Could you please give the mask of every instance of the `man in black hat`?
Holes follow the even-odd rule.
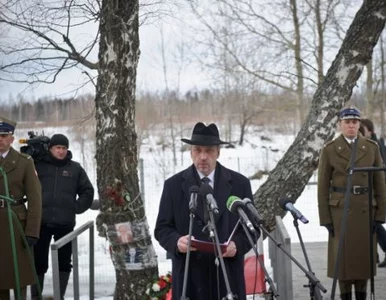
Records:
[[[199,121],[194,127],[191,139],[181,139],[192,147],[190,149],[193,165],[166,180],[160,202],[159,212],[155,228],[155,237],[159,242],[161,246],[171,253],[172,265],[172,285],[173,299],[179,299],[183,291],[184,272],[188,241],[190,188],[194,186],[200,186],[204,182],[213,188],[213,194],[218,206],[218,213],[215,217],[215,225],[221,243],[227,241],[239,218],[227,210],[226,205],[227,199],[233,195],[242,199],[246,198],[253,199],[250,181],[242,175],[226,168],[217,162],[220,152],[220,144],[228,144],[220,140],[216,124],[205,125]],[[185,296],[191,299],[221,299],[228,295],[220,265],[216,264],[217,259],[214,253],[210,253],[199,251],[192,247],[188,275],[188,282]],[[240,226],[223,254],[232,294],[237,295],[239,300],[246,299],[244,276],[244,255],[251,247],[241,227]],[[211,241],[207,232],[204,228],[208,222],[205,213],[206,202],[203,195],[198,195],[196,215],[191,234],[198,240]]]
[[[0,175],[0,235],[2,240],[0,244],[0,299],[5,300],[10,299],[10,290],[17,288],[16,277],[18,277],[21,289],[19,294],[23,300],[26,296],[26,286],[35,283],[32,264],[29,258],[26,245],[23,242],[22,234],[17,227],[21,224],[29,246],[33,246],[36,242],[39,236],[41,216],[41,186],[37,177],[33,160],[30,156],[19,152],[15,150],[11,146],[14,140],[13,134],[17,123],[0,116],[0,167],[3,171]],[[10,228],[8,208],[12,210],[18,221],[13,220],[13,229]],[[15,252],[12,251],[11,242],[11,237],[14,237],[15,245]],[[12,202],[7,202],[5,197],[7,193],[7,189]],[[17,270],[14,261],[14,254],[17,262]],[[4,181],[4,173],[7,177],[6,184]],[[28,207],[24,204],[28,201]]]
[[[64,134],[55,134],[50,138],[49,150],[48,154],[41,160],[36,163],[37,172],[42,185],[43,197],[43,211],[39,241],[34,247],[34,255],[35,265],[41,288],[43,291],[44,276],[48,269],[48,259],[50,243],[52,238],[56,241],[74,230],[76,214],[84,213],[91,205],[93,201],[94,191],[93,187],[85,171],[79,163],[72,160],[72,153],[68,150],[69,146],[69,140]],[[58,253],[59,265],[60,293],[62,300],[64,296],[72,267],[71,263],[72,247],[70,242],[60,248]],[[38,299],[38,290],[35,284],[31,289],[32,299]]]

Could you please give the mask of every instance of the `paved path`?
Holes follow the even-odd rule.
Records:
[[[332,285],[333,281],[326,276],[327,272],[327,242],[318,242],[316,243],[306,243],[305,247],[310,261],[311,267],[314,272],[316,277],[320,280],[321,284],[327,289],[326,297],[330,299]],[[294,300],[310,300],[309,292],[309,288],[304,288],[303,285],[307,284],[308,280],[300,269],[292,262],[293,280]],[[375,300],[386,300],[386,268],[377,268],[377,274],[374,279]],[[292,244],[292,255],[306,268],[304,256],[301,249],[300,244]],[[339,294],[339,287],[337,283],[334,300],[340,299]],[[367,299],[370,299],[370,281],[368,287],[368,295]],[[384,259],[384,254],[380,251],[380,259]]]
[[[324,295],[324,299],[330,299],[332,284],[332,279],[327,278],[326,274],[327,272],[327,242],[315,242],[313,243],[306,243],[305,246],[310,262],[313,271],[323,286],[327,289],[327,293]],[[308,280],[302,271],[292,262],[294,300],[310,300],[309,292],[309,288],[302,286],[308,284]],[[377,274],[374,281],[375,283],[375,298],[370,300],[386,300],[386,268],[377,268]],[[296,243],[291,245],[292,251],[292,255],[306,268],[304,256],[301,249],[300,244]],[[108,295],[113,292],[114,284],[110,284],[112,286],[96,287],[96,297],[101,297],[100,299],[114,299],[110,296],[102,297],[102,295]],[[87,299],[87,287],[82,285],[81,290],[82,299]],[[52,286],[48,282],[45,288],[47,294],[52,293]],[[66,299],[72,299],[72,286],[69,286]],[[337,284],[334,300],[340,299],[339,294],[339,288]],[[370,299],[370,284],[368,284],[368,295],[367,299]],[[379,252],[382,260],[384,258],[383,253]],[[264,298],[254,297],[255,300]],[[248,299],[254,299],[251,295]],[[288,300],[286,299],[280,299],[281,300]]]

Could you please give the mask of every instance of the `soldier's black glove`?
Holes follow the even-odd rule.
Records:
[[[372,233],[374,234],[380,225],[381,226],[382,226],[382,222],[374,220],[373,222],[373,226],[372,231],[373,229]]]
[[[323,225],[328,231],[331,237],[334,237],[334,231],[333,224],[325,224],[327,225]]]
[[[30,247],[34,246],[37,242],[38,240],[38,238],[27,236],[26,235],[26,239],[29,246]]]

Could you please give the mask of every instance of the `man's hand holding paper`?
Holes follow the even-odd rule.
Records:
[[[227,252],[223,253],[223,257],[233,257],[235,256],[237,252],[237,248],[235,243],[233,242],[235,241],[230,241],[229,245],[227,246],[226,251]]]
[[[178,251],[182,253],[187,253],[188,249],[188,235],[186,235],[179,238],[177,243]],[[191,246],[190,249],[192,251],[196,251],[197,249]],[[194,238],[193,236],[192,238]]]

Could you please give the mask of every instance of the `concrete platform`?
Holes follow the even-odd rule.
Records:
[[[310,261],[311,267],[316,276],[320,281],[323,286],[327,289],[327,293],[323,295],[325,299],[330,299],[333,280],[327,277],[327,242],[317,242],[313,243],[305,243],[305,247]],[[303,272],[293,263],[292,262],[294,297],[294,300],[306,300],[310,299],[309,288],[302,287],[308,283],[308,278],[306,278]],[[374,291],[375,299],[380,300],[386,300],[386,268],[377,268],[377,274],[374,278]],[[292,254],[305,268],[306,266],[305,260],[301,249],[300,244],[292,244]],[[337,285],[334,299],[340,299],[339,295],[340,295],[338,283]],[[369,280],[368,289],[368,294],[367,299],[374,299],[370,297],[370,282]],[[384,259],[384,254],[379,250],[380,259]]]

